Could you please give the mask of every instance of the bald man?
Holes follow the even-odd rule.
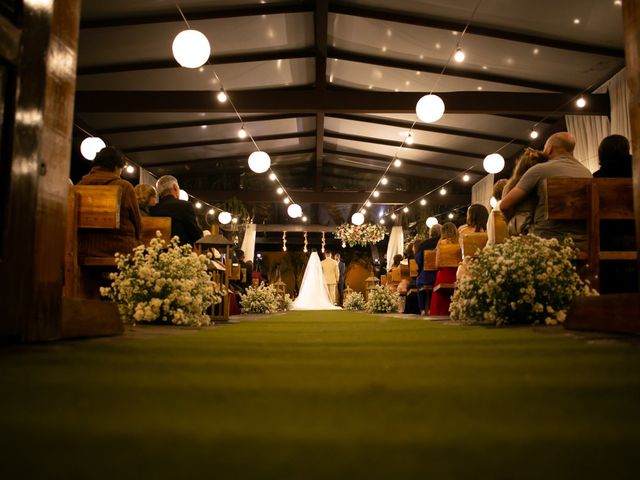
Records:
[[[568,235],[573,237],[577,241],[585,240],[586,233],[586,227],[583,222],[555,221],[545,220],[545,213],[546,207],[543,189],[543,180],[550,177],[592,178],[591,172],[573,156],[576,140],[574,136],[567,132],[560,132],[549,137],[544,146],[544,153],[550,158],[548,162],[535,165],[526,172],[517,184],[502,200],[500,206],[503,213],[508,219],[512,217],[516,206],[531,195],[536,199],[536,204],[531,232],[543,238],[562,238]]]

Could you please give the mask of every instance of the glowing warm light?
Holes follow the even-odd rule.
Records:
[[[539,137],[539,133],[534,129],[532,129],[530,133],[530,138],[535,139],[537,139]]]
[[[395,220],[397,217],[398,216],[394,213],[391,214],[391,219]]]
[[[383,219],[382,217],[379,221],[380,224],[384,225],[385,223],[384,217]]]
[[[275,173],[271,173],[269,176],[269,178],[271,181],[275,181],[277,178],[276,174]]]
[[[458,47],[455,52],[454,55],[454,60],[458,63],[460,63],[464,61],[465,59],[465,54],[463,50],[459,47]]]
[[[387,185],[388,183],[388,179],[386,177],[382,177],[380,181],[381,184],[383,185]]]
[[[302,219],[303,222],[307,222],[308,220],[307,216],[303,216]]]
[[[200,209],[202,208],[202,203],[199,201],[195,203],[195,208]]]
[[[215,212],[213,208],[209,210],[208,213],[210,215],[214,215]]]
[[[277,194],[281,195],[282,193],[283,195],[284,190],[280,187],[278,187],[277,191],[276,189]]]
[[[261,151],[254,151],[249,157],[248,161],[249,167],[253,172],[258,173],[264,173],[270,168],[271,162],[269,155],[265,152]]]
[[[361,225],[364,223],[365,219],[363,213],[359,212],[357,212],[353,214],[351,218],[351,222],[355,225]]]
[[[224,90],[220,90],[217,94],[216,96],[217,100],[221,103],[223,103],[227,101],[228,97],[225,91]]]
[[[363,207],[360,211],[360,213],[364,215],[366,213],[366,209],[364,208]]]
[[[489,173],[494,173],[492,174],[498,173],[503,170],[505,165],[505,161],[501,154],[494,153],[486,156],[483,162],[483,166],[485,170]]]
[[[288,205],[289,203],[290,205],[291,200],[287,197],[283,200],[284,202],[284,203]]]
[[[245,127],[241,127],[241,128],[238,132],[238,136],[240,139],[244,139],[248,136],[247,131],[243,128]]]
[[[302,215],[302,209],[300,205],[294,203],[294,204],[289,205],[288,209],[287,210],[288,215],[292,218],[300,218]]]
[[[238,222],[238,218],[234,217],[232,219],[232,223],[237,224]]]
[[[470,180],[470,176],[468,174],[464,174],[462,178],[464,182],[468,182]]]
[[[441,98],[433,94],[429,94],[422,97],[418,102],[416,106],[416,112],[418,117],[422,122],[429,123],[435,122],[443,116],[445,109],[445,105]]]
[[[102,139],[98,137],[88,137],[81,142],[80,149],[81,153],[84,158],[88,160],[94,160],[96,156],[99,151],[106,147],[106,145]]]
[[[218,215],[218,222],[224,225],[231,223],[232,217],[231,213],[224,211]]]
[[[585,98],[581,96],[581,97],[576,100],[576,104],[578,108],[583,108],[585,107],[587,102],[586,102]]]
[[[380,195],[381,194],[377,191],[373,191],[372,193],[373,197],[378,198]]]
[[[442,195],[446,195],[447,192],[446,188],[442,187],[439,192],[441,196]]]
[[[453,219],[454,218],[454,214],[453,213],[449,213],[448,216],[449,219]]]
[[[126,172],[130,174],[133,174],[135,171],[135,167],[131,165],[127,165],[126,168]]]
[[[421,199],[420,201],[420,205],[425,206],[427,204],[427,200],[425,199]]]
[[[181,32],[175,37],[172,46],[172,50],[175,60],[182,66],[188,68],[199,68],[207,62],[211,54],[211,49],[210,44],[206,36],[198,30],[189,29]]]
[[[405,213],[408,213],[409,212],[409,208],[405,206],[403,209],[404,214]]]
[[[428,217],[426,221],[426,224],[428,228],[432,228],[434,225],[438,224],[438,221],[436,217]]]
[[[408,145],[412,145],[414,142],[414,138],[411,132],[409,132],[406,137],[405,142]]]
[[[370,207],[372,205],[371,201],[367,200],[365,203],[366,208],[367,207]]]
[[[401,160],[397,159],[394,162],[394,166],[398,168],[398,166],[399,168],[402,164]]]
[[[186,191],[181,189],[180,188],[179,195],[179,199],[181,200],[188,201],[189,197]]]

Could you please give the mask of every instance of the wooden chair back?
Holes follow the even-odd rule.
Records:
[[[162,239],[169,243],[171,237],[171,217],[161,217],[143,216],[141,219],[141,241],[147,246],[149,245],[150,241],[156,237],[156,231],[161,231]]]
[[[473,256],[476,252],[483,249],[488,241],[488,237],[487,233],[481,232],[477,232],[475,233],[469,233],[463,235],[462,251],[462,257],[464,258]]]
[[[79,269],[80,265],[103,266],[115,265],[115,258],[100,258],[86,257],[80,261],[78,253],[78,232],[83,229],[104,230],[111,230],[120,228],[121,187],[116,185],[106,186],[81,185],[71,187],[68,194],[66,235],[65,240],[65,278],[63,294],[67,297],[77,296],[79,283]]]
[[[425,271],[437,271],[436,260],[436,250],[424,250],[424,262],[423,267]]]
[[[504,242],[509,236],[508,231],[508,225],[505,219],[503,214],[498,210],[493,210],[490,214],[493,218],[493,224],[495,244],[499,244]]]
[[[418,266],[416,261],[412,258],[413,259],[409,259],[409,267],[410,271],[409,274],[411,278],[414,278],[418,276]]]
[[[436,249],[436,265],[438,269],[442,268],[451,267],[457,267],[462,259],[460,246],[457,242],[453,244],[440,244]]]
[[[586,220],[588,238],[586,249],[583,249],[578,258],[586,261],[588,266],[587,276],[594,288],[599,289],[600,269],[600,261],[638,260],[638,251],[617,251],[613,252],[600,250],[600,220],[634,220],[632,179],[628,178],[557,178],[547,178],[543,188],[546,201],[546,218],[552,220]]]
[[[400,271],[401,279],[410,279],[410,267],[407,263],[407,265],[401,264],[399,269]]]
[[[401,267],[394,267],[390,272],[390,282],[396,283],[396,284],[400,282],[402,278]]]

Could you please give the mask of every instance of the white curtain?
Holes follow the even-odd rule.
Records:
[[[394,255],[399,254],[403,254],[404,246],[404,241],[403,230],[402,226],[393,226],[390,234],[387,251],[387,272],[390,268],[393,263],[393,259]]]
[[[482,179],[474,184],[472,188],[472,203],[479,203],[485,206],[489,212],[492,210],[490,203],[493,191],[494,179],[494,174],[489,174]]]
[[[245,255],[245,261],[254,261],[255,248],[256,238],[256,224],[249,224],[246,229],[241,248]]]
[[[604,116],[580,116],[566,115],[567,130],[576,137],[576,146],[574,152],[574,156],[593,173],[599,169],[598,154],[598,147],[603,138],[609,135],[610,127],[610,123],[608,118]]]
[[[609,93],[611,107],[610,118],[606,116],[582,116],[566,115],[567,130],[576,137],[577,142],[574,156],[593,172],[599,170],[598,155],[598,147],[603,138],[612,134],[624,135],[629,141],[631,137],[628,102],[629,95],[627,83],[626,67],[596,90],[593,93]]]

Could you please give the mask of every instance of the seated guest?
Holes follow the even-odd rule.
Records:
[[[433,293],[431,300],[429,314],[432,316],[444,316],[449,315],[449,307],[451,299],[451,292],[439,290]],[[440,240],[438,242],[437,248],[446,245],[458,245],[458,231],[453,223],[447,222],[442,227]],[[446,267],[438,268],[434,285],[436,288],[439,284],[446,283],[454,284],[456,280],[456,276],[457,266]],[[458,248],[458,256],[460,256],[460,251]],[[456,259],[459,262],[461,258]]]
[[[486,229],[488,238],[487,245],[491,246],[495,244],[495,233],[494,216],[494,212],[498,212],[501,216],[500,206],[500,202],[502,198],[504,188],[507,183],[507,179],[499,179],[494,185],[492,195],[496,201],[496,205],[489,214],[487,222],[487,227]]]
[[[434,224],[429,231],[429,238],[419,243],[415,249],[415,259],[418,269],[418,275],[416,279],[416,286],[418,291],[417,298],[419,311],[421,315],[425,315],[427,307],[427,292],[424,287],[433,285],[435,281],[437,271],[430,271],[424,270],[424,250],[435,250],[441,235],[441,224]]]
[[[500,208],[507,219],[511,219],[514,215],[518,206],[527,200],[528,195],[533,194],[535,199],[535,208],[530,233],[545,238],[562,238],[569,235],[576,241],[580,242],[586,240],[586,227],[584,222],[559,221],[545,219],[546,208],[544,190],[544,179],[553,177],[592,178],[591,172],[573,156],[576,140],[569,132],[560,132],[549,137],[544,146],[544,153],[550,161],[535,165],[528,170],[513,188],[503,198]]]
[[[96,156],[93,167],[89,173],[82,178],[78,185],[116,185],[122,187],[122,195],[120,209],[120,225],[119,229],[105,233],[104,230],[96,233],[86,229],[80,232],[78,236],[78,253],[80,257],[90,256],[95,257],[113,257],[116,252],[126,254],[140,244],[141,221],[138,204],[132,184],[120,177],[126,161],[123,155],[116,149],[112,147],[105,147]]]
[[[632,178],[632,157],[630,153],[630,144],[626,137],[619,135],[611,135],[604,138],[599,145],[598,153],[600,169],[593,174],[594,177],[613,178]]]
[[[470,205],[467,211],[467,216],[466,221],[467,223],[458,228],[458,236],[461,247],[462,245],[463,238],[465,234],[472,233],[485,232],[486,230],[489,213],[487,209],[483,204],[475,203]]]
[[[151,216],[150,209],[151,207],[157,204],[157,197],[156,190],[153,186],[145,184],[138,184],[134,189],[138,203],[141,215],[144,216]]]
[[[533,222],[534,212],[536,207],[537,199],[534,191],[526,196],[526,198],[517,205],[508,223],[508,232],[510,236],[522,235],[526,235],[529,231]],[[503,197],[507,195],[518,183],[524,174],[533,166],[547,161],[547,157],[543,152],[530,148],[526,148],[517,161],[511,176],[507,182],[503,190]],[[500,206],[502,212],[502,200]]]
[[[193,244],[202,237],[202,231],[197,222],[194,207],[190,202],[178,199],[180,190],[176,177],[166,175],[159,178],[156,184],[156,188],[160,199],[159,203],[150,209],[152,216],[165,217],[171,217],[171,235],[179,237],[181,244]]]
[[[398,268],[400,268],[401,263],[404,257],[403,254],[395,254],[393,258],[393,262],[389,270],[389,273]]]

